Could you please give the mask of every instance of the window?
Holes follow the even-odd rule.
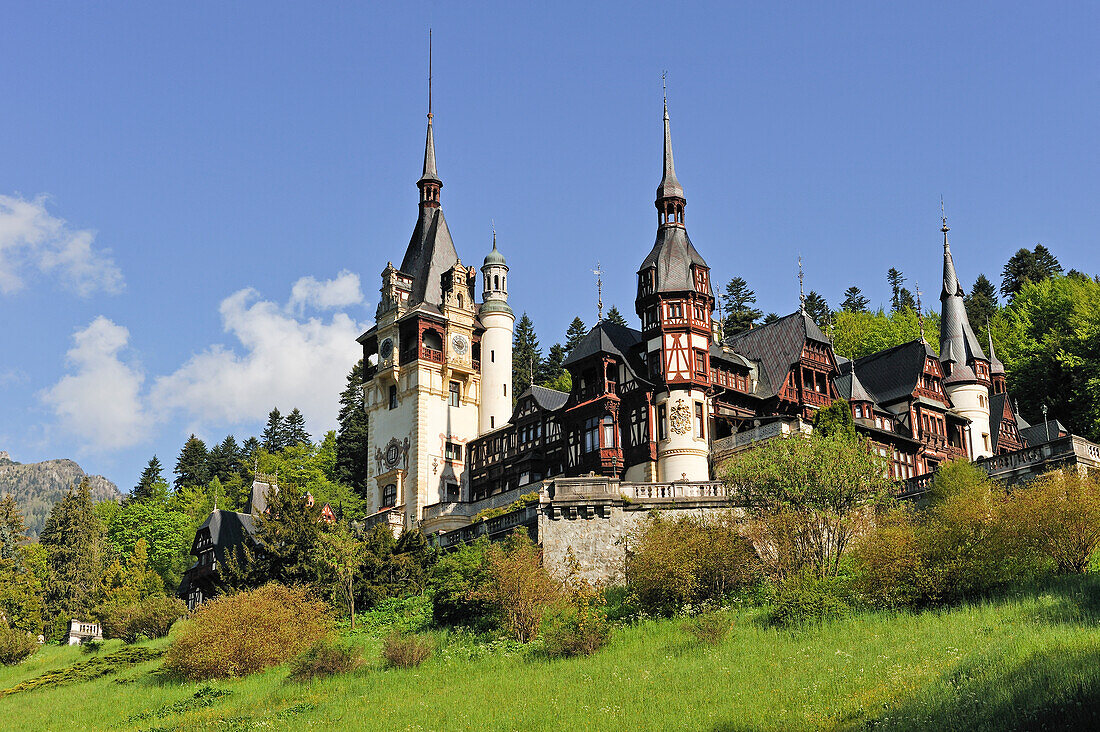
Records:
[[[706,373],[707,355],[705,351],[701,349],[695,349],[694,353],[695,357],[695,371],[696,375],[702,378],[706,378]]]
[[[614,422],[613,417],[610,415],[605,415],[603,418],[603,446],[606,448],[615,448]]]
[[[599,437],[598,433],[599,421],[598,417],[593,417],[586,420],[584,427],[584,453],[593,452],[599,448]]]
[[[460,486],[455,483],[447,483],[446,488],[446,500],[449,502],[457,502],[460,498]]]
[[[491,429],[496,427],[495,426],[495,416],[490,415],[490,425]]]
[[[491,350],[490,353],[490,361],[495,364],[495,350]]]
[[[651,375],[656,378],[660,377],[662,372],[661,363],[661,351],[654,351],[649,353],[649,363]]]
[[[701,439],[705,438],[705,414],[703,404],[699,402],[695,402],[694,406],[695,410],[695,437]]]
[[[388,395],[389,409],[396,409],[398,405],[397,390],[397,385],[390,385],[388,391]]]
[[[665,403],[657,406],[658,440],[666,440],[668,436],[667,433],[666,412],[667,412]]]
[[[397,493],[397,488],[395,484],[386,484],[382,490],[382,508],[392,507],[396,505]]]
[[[454,407],[460,406],[460,383],[455,381],[449,381],[449,406]]]
[[[451,442],[447,442],[445,446],[445,459],[453,461],[458,461],[462,460],[462,446],[459,444]]]
[[[506,382],[504,385],[503,383],[503,396],[507,397],[508,393],[508,386]]]

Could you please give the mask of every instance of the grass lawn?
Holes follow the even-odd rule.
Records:
[[[366,629],[349,636],[364,647],[365,666],[354,673],[306,684],[287,682],[285,667],[234,682],[181,683],[158,676],[159,659],[125,666],[116,673],[56,687],[22,691],[0,698],[0,727],[7,730],[298,729],[338,730],[469,729],[791,730],[806,729],[1100,729],[1100,575],[1054,579],[1036,588],[948,610],[917,613],[874,613],[788,631],[767,626],[759,608],[733,611],[734,629],[720,647],[701,646],[673,620],[648,620],[617,630],[609,646],[590,658],[551,661],[509,642],[484,644],[458,633],[434,632],[438,653],[416,670],[387,670],[377,661],[389,614],[364,617]],[[47,647],[17,667],[0,668],[0,689],[92,658],[78,649]],[[121,648],[118,642],[109,642],[97,656],[105,657]]]

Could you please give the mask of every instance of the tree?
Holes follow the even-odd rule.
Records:
[[[138,539],[123,564],[117,558],[104,573],[102,581],[100,607],[96,613],[102,615],[107,607],[135,604],[150,597],[162,594],[164,590],[164,584],[160,577],[148,564],[147,544],[145,539]]]
[[[176,490],[185,485],[198,486],[206,485],[210,478],[209,469],[209,457],[205,443],[192,433],[182,449],[173,472],[176,476],[174,483]]]
[[[902,307],[902,302],[901,298],[903,286],[902,286],[906,279],[900,270],[894,268],[890,268],[887,273],[887,280],[891,290],[891,309],[896,311]]]
[[[49,583],[46,589],[47,605],[54,618],[86,613],[91,608],[92,598],[98,587],[103,565],[103,528],[93,508],[88,480],[84,479],[77,488],[70,491],[51,511],[40,536],[40,544],[47,549],[50,574]]]
[[[625,328],[629,326],[628,325],[625,319],[616,306],[613,305],[606,316],[605,320]]]
[[[1081,475],[1075,471],[1053,470],[1027,485],[1012,492],[1008,503],[1006,524],[1019,531],[1022,544],[1053,560],[1060,573],[1079,573],[1085,571],[1091,557],[1100,544],[1100,477]]]
[[[310,507],[304,491],[292,483],[280,483],[278,492],[268,493],[268,511],[259,517],[255,537],[263,551],[255,551],[246,545],[240,548],[238,556],[227,562],[227,581],[238,587],[258,586],[272,581],[287,585],[313,585],[318,578],[315,557],[322,524],[320,519],[321,503],[315,502]]]
[[[891,486],[884,462],[864,439],[837,434],[827,436],[816,432],[808,436],[796,435],[767,441],[755,449],[738,455],[727,471],[726,479],[746,508],[750,519],[754,542],[761,552],[764,563],[780,579],[796,575],[807,574],[821,578],[838,575],[841,558],[850,540],[863,529],[867,518],[865,507],[885,495]]]
[[[764,318],[762,322],[765,326],[766,325],[773,323],[779,320],[780,318],[777,313],[773,312],[769,312]]]
[[[493,608],[505,627],[523,644],[535,639],[545,611],[563,598],[562,586],[543,567],[541,550],[531,540],[524,529],[517,529],[504,543],[491,545],[488,550],[488,581],[475,592]]]
[[[902,287],[900,291],[899,296],[899,306],[898,310],[903,310],[907,309],[916,311],[916,303],[912,292],[907,288]]]
[[[569,373],[564,367],[564,362],[569,352],[560,344],[554,344],[551,348],[547,358],[543,363],[543,367],[539,376],[538,384],[543,386],[561,391],[569,392],[571,388],[571,377]]]
[[[315,558],[321,570],[322,578],[340,587],[338,594],[347,606],[352,628],[355,629],[355,600],[354,581],[366,554],[366,544],[354,537],[345,524],[341,523],[332,529],[320,533],[315,544]]]
[[[131,494],[131,500],[140,501],[155,497],[158,492],[154,486],[166,485],[163,473],[163,467],[155,453],[147,464],[142,473],[137,484]]]
[[[284,419],[277,407],[269,413],[268,420],[262,435],[262,445],[263,449],[270,453],[276,453],[287,446],[285,424]]]
[[[968,294],[964,297],[966,310],[971,328],[977,333],[984,331],[998,310],[997,294],[995,286],[984,274],[980,274]]]
[[[868,298],[863,295],[859,287],[855,286],[851,286],[844,292],[845,298],[841,306],[843,311],[848,312],[867,312],[867,307],[870,301]]]
[[[534,382],[542,361],[542,357],[538,339],[532,322],[527,314],[523,313],[516,327],[513,346],[513,364],[512,369],[513,399],[524,392]]]
[[[816,324],[821,328],[826,328],[832,314],[825,299],[815,291],[811,291],[806,297],[805,302],[805,311]]]
[[[366,496],[369,485],[368,418],[364,402],[363,387],[366,380],[364,361],[360,360],[353,367],[347,378],[347,384],[340,396],[338,418],[338,429],[336,437],[336,457],[335,470],[337,479],[352,487],[362,496]]]
[[[570,354],[585,337],[588,331],[587,327],[579,317],[574,317],[566,333],[565,351]]]
[[[737,333],[750,329],[761,316],[762,312],[754,306],[757,300],[755,292],[747,286],[746,281],[740,277],[734,277],[727,284],[722,298],[725,308],[723,327],[723,339],[728,339]]]
[[[261,443],[255,436],[251,436],[241,445],[241,453],[242,475],[247,477],[250,473],[262,447]]]
[[[815,431],[826,437],[836,435],[842,436],[848,439],[853,439],[857,438],[857,433],[849,402],[843,399],[836,399],[828,406],[818,410],[814,419],[814,425]]]
[[[875,312],[858,313],[842,311],[835,314],[830,334],[835,352],[852,360],[918,339],[920,331],[917,313],[911,309],[904,309],[887,313],[881,309]],[[928,311],[925,315],[925,338],[934,350],[938,350],[939,316],[935,311]]]
[[[0,560],[18,561],[18,546],[25,537],[26,528],[17,503],[11,494],[5,494],[0,501]]]
[[[1023,248],[1019,249],[1008,261],[1002,269],[1002,283],[1001,290],[1005,297],[1011,301],[1027,282],[1037,283],[1046,280],[1064,270],[1056,258],[1042,244],[1037,244],[1034,250]]]
[[[1046,280],[1024,284],[1007,306],[995,316],[992,325],[994,339],[998,346],[998,357],[1005,363],[1011,394],[1019,399],[1024,416],[1033,423],[1043,420],[1042,407],[1048,405],[1050,419],[1059,419],[1074,432],[1094,441],[1100,440],[1100,283],[1088,278],[1056,276]]]
[[[286,446],[293,446],[305,444],[311,444],[312,440],[311,435],[306,431],[304,417],[296,406],[287,417],[284,423],[284,438]]]
[[[116,513],[107,527],[106,536],[108,546],[125,562],[130,558],[138,542],[144,542],[147,565],[161,578],[165,586],[175,589],[190,562],[190,551],[195,529],[194,521],[188,514],[177,510],[171,510],[161,503],[150,501],[128,503]]]
[[[241,449],[232,435],[227,435],[222,442],[210,450],[208,461],[210,477],[215,477],[225,484],[231,477],[240,473],[242,468],[242,456]]]

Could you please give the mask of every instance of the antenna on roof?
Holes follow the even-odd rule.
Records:
[[[598,299],[598,318],[597,323],[602,322],[603,319],[602,314],[603,303],[602,298],[602,268],[599,260],[598,260],[596,269],[592,270],[593,274],[597,275]]]
[[[925,344],[925,328],[921,300],[921,292],[919,286],[919,282],[915,282],[916,294],[916,305],[918,322],[921,342]]]
[[[800,253],[798,257],[799,273],[800,295],[800,310],[804,315],[806,311],[805,306],[806,298],[804,292],[804,279],[803,262]]]

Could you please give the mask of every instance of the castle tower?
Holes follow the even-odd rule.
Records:
[[[496,234],[494,229],[492,250],[485,258],[482,268],[483,284],[483,303],[480,310],[480,319],[484,329],[481,345],[481,400],[479,424],[480,434],[503,426],[508,421],[512,412],[512,355],[514,314],[507,302],[507,278],[508,268],[505,259],[496,247]]]
[[[941,293],[940,358],[944,374],[943,385],[954,409],[963,416],[971,420],[969,458],[987,457],[993,455],[990,425],[990,363],[970,325],[965,307],[963,291],[956,272],[947,234],[949,229],[945,215],[942,226],[944,254],[943,287]]]
[[[709,351],[712,341],[711,317],[715,302],[710,283],[709,268],[688,237],[684,220],[685,195],[675,173],[666,98],[664,109],[664,168],[655,203],[658,213],[658,230],[655,244],[638,271],[636,310],[642,322],[651,379],[658,384],[650,416],[656,426],[657,446],[657,476],[659,481],[709,480],[709,402],[706,393],[709,383]]]

